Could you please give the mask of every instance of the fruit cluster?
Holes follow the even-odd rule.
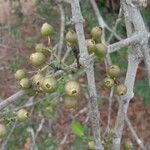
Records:
[[[110,65],[107,70],[107,77],[100,83],[101,87],[105,89],[105,88],[109,89],[115,86],[115,92],[118,96],[122,96],[126,94],[127,92],[127,88],[124,84],[120,84],[118,80],[117,80],[120,75],[121,71],[120,67],[116,65]]]
[[[107,53],[107,45],[104,43],[99,43],[101,42],[96,43],[97,40],[98,42],[102,34],[102,28],[97,26],[95,27],[93,27],[90,34],[91,34],[91,39],[86,39],[86,44],[88,51],[90,54],[93,53],[94,53],[96,57],[100,60],[103,60],[105,57]],[[78,43],[77,36],[74,30],[69,30],[66,35],[66,41],[69,46],[73,47],[77,46]]]
[[[46,68],[50,66],[50,64],[46,64],[46,55],[50,53],[52,56],[53,54],[53,50],[54,49],[45,47],[42,43],[40,43],[35,46],[35,52],[30,55],[30,61],[33,66],[38,68],[38,71],[33,75],[29,78],[28,76],[27,78],[27,73],[22,69],[17,70],[15,74],[15,79],[20,82],[19,83],[21,89],[26,90],[29,96],[33,96],[39,92],[43,92],[51,94],[51,93],[56,92],[58,85],[58,79],[52,75],[48,75],[47,72],[43,73],[44,72]],[[119,66],[115,65],[112,65],[108,67],[107,72],[107,77],[100,83],[101,87],[109,89],[113,87],[115,87],[115,91],[118,96],[122,96],[126,94],[128,88],[124,85],[119,83],[118,78],[120,75],[121,70],[120,70]],[[106,56],[107,52],[107,44],[98,42],[102,34],[102,30],[101,28],[96,26],[91,31],[90,36],[91,34],[91,39],[87,39],[86,41],[87,47],[89,53],[93,53],[98,59],[99,60],[104,60]],[[78,103],[77,99],[80,94],[81,90],[80,83],[72,79],[67,79],[64,86],[64,91],[63,96],[65,109],[66,108],[70,110],[75,109]],[[66,34],[66,42],[69,46],[73,48],[76,47],[78,50],[78,40],[77,35],[75,31],[71,29]],[[55,32],[54,33],[54,28],[49,24],[48,23],[44,23],[41,28],[41,32],[42,36],[47,37],[50,45],[50,39]],[[20,109],[20,110],[16,112],[16,117],[18,121],[25,121],[29,118],[28,111],[25,109]],[[6,126],[4,124],[0,124],[0,138],[6,137],[5,136],[7,132]],[[92,141],[90,142],[89,143],[89,149],[94,149],[94,142]],[[55,55],[56,59],[58,58]]]

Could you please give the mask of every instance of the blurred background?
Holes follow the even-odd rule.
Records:
[[[4,99],[18,91],[18,86],[14,78],[15,71],[21,68],[25,68],[27,71],[31,71],[32,68],[29,62],[29,56],[34,50],[35,44],[41,42],[46,43],[47,41],[41,36],[40,31],[41,25],[45,22],[49,23],[56,29],[56,34],[52,42],[56,43],[59,41],[60,25],[60,11],[58,8],[57,2],[54,0],[0,0],[0,98]],[[9,150],[29,150],[32,144],[31,134],[26,130],[30,126],[35,132],[44,117],[45,120],[44,125],[45,130],[42,130],[41,134],[37,138],[37,147],[41,150],[70,150],[70,144],[73,150],[79,149],[86,150],[86,142],[72,137],[71,131],[67,131],[69,133],[67,137],[67,144],[60,144],[63,139],[70,122],[71,116],[67,116],[69,112],[61,108],[56,114],[54,110],[58,110],[57,105],[51,102],[52,98],[49,96],[44,103],[39,102],[32,109],[32,116],[28,122],[19,125],[19,126],[14,132],[9,140],[7,148]],[[150,90],[149,86],[143,61],[138,69],[135,86],[135,96],[129,108],[128,114],[135,129],[144,140],[146,144],[150,144],[150,125],[149,127],[150,119]],[[118,0],[96,0],[96,2],[103,18],[110,28],[113,28],[118,16],[120,5]],[[87,0],[80,0],[81,2],[82,13],[85,20],[84,29],[88,38],[91,28],[98,25],[98,22],[90,2]],[[118,64],[122,68],[123,81],[124,79],[127,67],[127,49],[125,48],[110,55],[114,64]],[[66,23],[70,21],[71,17],[70,0],[64,0],[62,4],[65,14],[65,21]],[[141,9],[142,15],[148,29],[150,26],[150,1],[148,0],[148,5],[145,9]],[[103,122],[102,125],[106,126],[107,118],[108,101],[103,100],[101,105],[101,113]],[[123,19],[119,24],[116,31],[119,36],[126,39],[126,32]],[[129,133],[127,128],[124,133],[124,141],[129,139],[133,143],[135,150],[139,149]],[[87,105],[84,97],[81,97],[83,100],[78,109],[79,110]],[[82,122],[84,122],[86,116],[84,113],[76,118]],[[112,113],[116,116],[117,104],[114,103],[114,109]],[[96,66],[104,72],[104,65]],[[96,72],[96,79],[100,81],[100,74]],[[102,91],[102,96],[108,96],[106,91]],[[113,36],[111,43],[118,42]],[[106,38],[110,37],[110,32],[106,32]],[[85,81],[85,77],[81,77],[81,82]],[[22,102],[28,98],[26,97],[22,97]],[[69,26],[66,25],[65,34]],[[46,130],[50,130],[47,136]],[[63,50],[65,53],[65,46]],[[8,110],[8,116],[10,115]],[[11,121],[9,122],[11,127]]]

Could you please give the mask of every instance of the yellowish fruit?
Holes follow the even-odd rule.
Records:
[[[43,90],[44,91],[48,93],[51,93],[55,91],[57,87],[57,82],[55,78],[51,76],[48,76],[46,77],[42,80],[41,87]]]
[[[109,76],[112,77],[118,77],[120,75],[121,71],[119,66],[115,65],[110,65],[112,66],[109,66],[107,71]]]
[[[69,46],[73,46],[76,45],[78,41],[76,33],[74,30],[69,30],[66,35],[66,41],[71,45]]]
[[[114,85],[115,84],[113,79],[112,79],[108,77],[106,77],[103,81],[103,86],[106,88],[112,88]]]
[[[54,33],[54,29],[53,28],[50,24],[46,23],[44,23],[41,28],[41,34],[44,36],[50,36]]]
[[[29,79],[28,78],[24,78],[20,80],[20,85],[22,89],[29,89],[31,87],[31,83]]]
[[[33,84],[38,85],[36,86],[40,86],[42,82],[43,78],[43,75],[39,73],[37,74],[35,74],[32,78]]]
[[[124,84],[120,84],[116,86],[116,93],[118,96],[122,96],[126,94],[127,92],[127,88]]]
[[[36,53],[32,53],[30,56],[30,60],[32,65],[36,66],[40,66],[44,64],[46,60],[46,59],[43,53],[39,52],[34,52]]]
[[[80,84],[78,82],[74,81],[68,81],[65,85],[65,94],[69,96],[78,96],[80,93]]]
[[[24,121],[28,119],[28,114],[27,110],[23,109],[20,109],[17,113],[17,119],[20,121]]]
[[[102,28],[97,26],[95,27],[93,27],[91,31],[91,35],[93,39],[97,39],[101,37],[102,32]]]
[[[25,78],[26,75],[24,70],[22,69],[18,69],[20,70],[17,70],[15,74],[15,78],[16,80],[20,80],[24,78]]]
[[[86,42],[87,48],[89,52],[90,53],[91,53],[95,52],[96,48],[96,44],[94,40],[92,39],[87,39]]]

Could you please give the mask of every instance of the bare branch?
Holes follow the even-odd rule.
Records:
[[[60,39],[58,47],[58,57],[61,58],[62,50],[64,39],[65,23],[65,15],[63,7],[61,3],[59,3],[58,6],[60,11],[61,19],[60,32]]]
[[[20,97],[25,95],[26,93],[26,91],[22,90],[19,91],[8,98],[4,100],[0,103],[0,110],[4,109],[6,107],[10,104],[14,102],[20,98]]]
[[[133,45],[139,43],[142,39],[144,33],[142,32],[138,33],[135,33],[137,34],[130,36],[132,37],[128,37],[128,38],[115,43],[108,46],[108,53],[111,53],[116,51],[124,47],[129,47],[127,46]]]
[[[127,88],[127,94],[124,96],[122,96],[119,104],[119,108],[116,122],[114,131],[113,142],[113,150],[120,150],[121,140],[123,132],[124,124],[125,120],[125,116],[127,113],[128,108],[130,100],[132,99],[134,95],[133,91],[136,74],[138,67],[139,64],[141,60],[141,56],[142,57],[139,44],[135,44],[131,46],[130,46],[128,58],[128,67],[126,75],[125,84]],[[131,21],[126,14],[126,9],[124,9],[124,13],[127,32],[128,37],[132,35],[134,30],[133,30]]]
[[[77,0],[72,0],[71,6],[72,10],[72,17],[74,24],[75,22],[75,27],[78,39],[80,54],[80,62],[82,66],[83,66],[86,72],[88,82],[88,86],[90,98],[89,97],[90,113],[90,117],[92,125],[92,127],[95,143],[95,149],[98,150],[102,150],[104,149],[102,145],[100,134],[100,126],[99,119],[100,117],[97,104],[97,96],[95,83],[94,68],[93,66],[94,62],[92,58],[88,55],[84,33],[83,24],[83,18],[81,13],[79,1]]]

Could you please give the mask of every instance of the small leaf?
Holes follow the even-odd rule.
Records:
[[[79,123],[81,122],[72,122],[71,127],[73,134],[77,135],[75,136],[83,137],[84,135],[84,131],[85,131],[84,127]]]

